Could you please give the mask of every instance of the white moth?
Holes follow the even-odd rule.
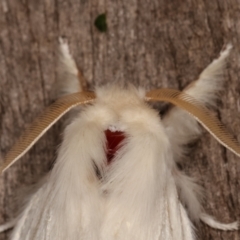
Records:
[[[1,226],[1,231],[14,226],[10,240],[160,240],[194,240],[195,236],[192,222],[201,220],[213,228],[225,230],[237,230],[237,222],[226,224],[219,223],[205,212],[200,202],[202,191],[195,181],[180,171],[176,165],[183,155],[183,146],[200,134],[199,122],[220,142],[239,156],[240,152],[239,144],[226,141],[216,133],[213,127],[203,121],[201,116],[193,111],[188,112],[175,106],[164,116],[160,119],[158,112],[152,108],[146,101],[154,100],[155,92],[146,93],[131,86],[126,87],[109,86],[96,89],[96,99],[92,100],[87,97],[84,101],[85,107],[76,110],[70,124],[66,127],[62,144],[59,150],[57,159],[53,168],[37,191],[31,196],[23,211],[15,221]],[[199,104],[210,106],[214,105],[217,94],[223,85],[222,70],[231,48],[229,44],[219,58],[213,61],[201,74],[198,80],[185,89],[182,94],[189,97],[185,98],[180,94],[177,99],[187,104],[194,102],[195,108],[206,109]],[[79,72],[68,48],[66,41],[60,39],[61,61],[60,72],[64,79],[61,85],[61,95],[71,94],[75,93],[80,95],[83,90],[79,80]],[[12,157],[2,169],[5,170],[31,147],[47,129],[65,113],[79,104],[73,101],[72,105],[52,118],[51,123],[37,134],[27,147],[21,149],[21,153],[16,153],[17,157]],[[35,131],[36,126],[29,131]],[[219,125],[222,130],[222,125],[216,121]],[[51,114],[51,108],[47,114]]]

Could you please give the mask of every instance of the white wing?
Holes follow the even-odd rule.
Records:
[[[166,188],[166,194],[164,198],[165,202],[165,203],[162,208],[162,213],[164,217],[162,217],[161,230],[160,235],[158,239],[159,240],[167,239],[168,240],[193,240],[195,239],[192,224],[187,214],[185,209],[182,205],[178,198],[178,196],[175,184],[175,183],[172,176],[168,180]]]
[[[51,202],[51,197],[44,199],[44,196],[46,196],[47,186],[45,185],[38,190],[33,196],[26,207],[17,224],[12,235],[11,240],[64,240],[68,239],[79,240],[83,240],[87,239],[94,240],[127,240],[125,239],[134,240],[195,240],[192,225],[185,210],[178,199],[176,188],[173,179],[170,178],[167,184],[165,194],[158,200],[158,208],[156,208],[156,214],[153,221],[145,223],[145,227],[151,229],[155,229],[155,232],[149,233],[141,228],[140,228],[134,233],[129,232],[124,226],[124,224],[119,224],[117,229],[106,235],[101,235],[107,233],[103,231],[103,225],[102,229],[98,229],[99,235],[94,235],[94,223],[92,230],[90,227],[89,232],[92,232],[92,236],[84,236],[82,228],[84,227],[79,224],[79,230],[75,234],[71,233],[71,234],[64,232],[64,228],[59,228],[58,224],[64,224],[65,219],[62,221],[51,215],[51,210],[53,206]],[[119,220],[122,216],[122,212],[118,215],[115,215],[115,219]],[[104,223],[105,214],[103,214],[102,220]],[[113,237],[114,232],[119,234]],[[105,222],[108,226],[112,223]],[[108,211],[114,211],[114,209],[108,209]],[[148,239],[142,236],[149,236]]]
[[[50,240],[49,236],[49,232],[52,228],[54,223],[51,220],[51,207],[52,209],[51,196],[47,197],[49,192],[48,187],[46,182],[42,187],[40,187],[36,193],[32,195],[31,199],[30,199],[20,217],[13,231],[12,235],[11,240],[38,240]]]

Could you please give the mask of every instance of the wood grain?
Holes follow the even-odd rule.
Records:
[[[225,75],[226,81],[225,89],[221,96],[216,113],[221,120],[240,141],[240,59],[240,2],[236,0],[188,0],[184,1],[176,0],[115,0],[0,0],[0,147],[2,156],[6,153],[24,130],[33,120],[54,98],[54,90],[57,79],[56,67],[57,63],[58,36],[64,36],[68,38],[71,50],[77,62],[91,86],[117,81],[122,82],[130,82],[148,89],[159,87],[168,87],[181,89],[197,78],[199,74],[218,54],[224,44],[231,42],[234,46]],[[196,177],[206,191],[206,198],[205,209],[221,221],[228,222],[240,219],[240,160],[222,147],[204,131],[201,139],[192,148],[188,158],[184,161],[183,168],[188,174]],[[39,142],[30,152],[3,175],[0,180],[0,224],[16,216],[16,206],[14,198],[20,194],[23,188],[35,182],[50,169],[56,156],[56,149],[61,140],[62,129],[60,123],[42,138]],[[213,230],[203,224],[196,225],[197,239],[212,240],[236,240],[240,238],[240,231],[224,232]],[[107,13],[108,32],[104,33],[99,32],[94,25],[94,21],[100,13]],[[0,240],[6,239],[10,232],[0,234]]]

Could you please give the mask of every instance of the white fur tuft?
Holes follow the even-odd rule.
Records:
[[[228,44],[225,50],[221,52],[220,51],[220,56],[207,66],[200,75],[198,80],[194,83],[192,87],[187,88],[185,91],[188,94],[192,96],[199,101],[207,105],[208,106],[215,106],[219,91],[222,90],[224,83],[224,79],[223,72],[225,68],[226,64],[226,60],[229,55],[232,48],[232,44]]]
[[[213,228],[226,231],[237,230],[238,230],[238,223],[237,221],[232,223],[224,224],[217,221],[211,216],[207,214],[203,213],[200,216],[201,221],[202,221],[206,224]]]
[[[199,220],[199,217],[203,210],[201,203],[203,199],[203,189],[191,178],[185,175],[176,169],[174,172],[175,181],[178,189],[179,196],[183,204],[187,209],[190,217],[192,220],[197,221]]]
[[[60,37],[59,40],[59,54],[58,75],[58,89],[57,87],[58,92],[58,96],[62,96],[64,95],[82,91],[80,82],[79,81],[79,76],[78,78],[79,71],[75,62],[70,52],[68,43],[66,39]]]

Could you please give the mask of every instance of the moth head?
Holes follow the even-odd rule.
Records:
[[[64,115],[76,106],[94,103],[96,96],[94,92],[83,91],[83,92],[74,93],[60,98],[48,108],[45,111],[41,116],[37,118],[26,132],[22,136],[19,140],[12,148],[6,156],[3,164],[0,168],[0,171],[3,172],[26,153],[40,138],[44,133]],[[156,102],[165,101],[183,109],[193,116],[211,135],[223,145],[238,156],[240,156],[240,145],[226,130],[219,120],[212,115],[210,111],[199,102],[192,97],[185,93],[174,89],[157,89],[146,93],[144,97],[143,91],[137,101]],[[115,96],[109,91],[109,95],[104,98],[106,103],[111,104],[112,100],[116,105],[117,103]],[[126,91],[124,93],[126,99],[130,92]],[[97,94],[105,94],[105,91],[101,91]],[[122,101],[126,103],[127,105],[127,101]]]

